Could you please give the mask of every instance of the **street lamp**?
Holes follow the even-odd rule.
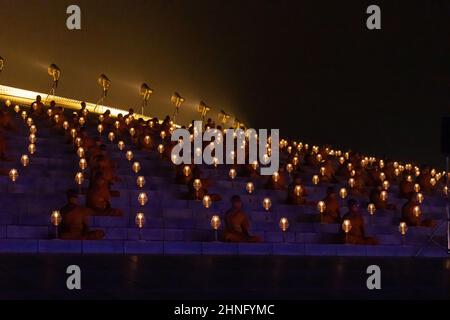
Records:
[[[225,125],[228,121],[230,117],[230,115],[228,115],[225,111],[221,110],[218,115],[218,117],[219,121],[223,124],[221,125]]]
[[[202,120],[204,123],[206,115],[212,109],[208,106],[207,106],[205,102],[201,101],[199,104],[198,108],[198,112],[200,113],[202,117]]]
[[[106,97],[111,84],[111,82],[105,74],[101,74],[98,78],[97,81],[98,85],[102,88],[102,95],[100,99],[98,100],[96,105],[94,108],[94,113],[96,110],[98,105],[103,102]]]
[[[175,109],[172,120],[175,121],[176,117],[179,113],[180,108],[185,101],[185,99],[178,93],[176,92],[172,95],[171,100],[172,103],[175,107]]]
[[[153,92],[153,90],[145,83],[143,83],[140,88],[140,94],[142,97],[143,98],[141,110],[141,114],[144,115],[144,107],[148,105],[148,102]]]

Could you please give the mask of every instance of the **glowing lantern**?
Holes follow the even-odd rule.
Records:
[[[141,192],[140,194],[139,192],[138,198],[138,202],[141,206],[145,206],[146,205],[148,201],[148,197],[146,193],[145,192]]]
[[[388,192],[384,190],[380,192],[380,197],[381,201],[387,201],[388,196]]]
[[[221,220],[219,216],[218,215],[214,215],[213,217],[212,215],[211,221],[211,225],[212,229],[216,231],[220,228],[221,224]]]
[[[414,206],[413,211],[413,215],[417,218],[419,218],[422,212],[421,213],[421,209],[420,206]]]
[[[148,135],[144,137],[144,142],[146,145],[150,144],[151,140],[150,135],[149,137]]]
[[[164,140],[166,136],[166,132],[165,131],[161,131],[160,134],[161,139],[163,139]]]
[[[416,198],[419,203],[421,204],[423,202],[424,198],[423,194],[421,193],[417,193],[417,194]]]
[[[72,128],[70,131],[71,137],[74,138],[77,136],[77,132],[76,129]]]
[[[408,226],[407,226],[406,222],[400,222],[399,227],[399,231],[402,236],[405,236],[408,230]]]
[[[183,173],[185,177],[189,177],[191,174],[191,170],[190,166],[187,165],[183,167]]]
[[[51,221],[52,225],[56,227],[59,226],[62,221],[62,218],[60,213],[61,212],[56,210],[51,213]]]
[[[31,125],[29,130],[30,132],[30,134],[36,134],[37,130],[36,126],[35,125]]]
[[[19,174],[17,170],[15,169],[11,169],[9,172],[9,177],[12,182],[16,182],[19,176]]]
[[[397,168],[395,168],[394,173],[397,177],[398,176],[400,175],[400,170]]]
[[[342,199],[345,199],[347,197],[348,193],[346,188],[342,188],[339,190],[339,194]]]
[[[379,179],[382,181],[384,181],[386,178],[384,171],[383,173],[382,171],[379,175]]]
[[[27,125],[30,126],[34,123],[32,118],[30,117],[28,117],[26,121]]]
[[[27,112],[26,111],[22,111],[21,114],[22,119],[25,120],[27,117]]]
[[[130,161],[132,160],[134,156],[132,151],[128,150],[130,151],[127,151],[125,155],[126,155],[126,159],[129,161]]]
[[[75,144],[78,148],[79,147],[82,145],[82,139],[79,137],[78,136],[75,140]]]
[[[159,144],[157,148],[157,149],[161,156],[163,154],[164,150],[164,146],[161,144]]]
[[[274,172],[272,176],[272,180],[276,183],[279,181],[280,177],[278,172]]]
[[[388,190],[390,186],[390,185],[389,181],[385,180],[384,180],[382,184],[382,186],[384,190]]]
[[[23,167],[27,167],[29,164],[29,159],[28,155],[25,155],[25,154],[21,156],[21,160],[20,160]]]
[[[409,182],[413,182],[413,179],[411,175],[408,175],[407,178],[408,183]]]
[[[79,185],[81,185],[84,181],[84,176],[82,172],[78,172],[75,176],[75,182]]]
[[[136,180],[136,183],[139,188],[141,188],[145,185],[145,181],[146,182],[144,177],[142,176],[138,176]]]
[[[267,211],[269,211],[272,205],[272,203],[270,199],[271,198],[264,198],[263,203],[263,208]]]
[[[326,205],[324,201],[319,201],[317,205],[317,209],[319,212],[320,213],[324,213],[326,209]]]
[[[137,228],[142,229],[144,227],[145,223],[145,215],[142,213],[138,213],[136,216],[135,221],[135,225],[136,223]]]
[[[229,170],[229,177],[233,180],[234,180],[237,174],[236,170],[233,168]]]
[[[246,185],[246,190],[248,194],[252,194],[254,191],[254,184],[252,182],[248,182]]]
[[[292,162],[294,166],[297,166],[299,162],[299,159],[296,155],[294,158],[293,156]]]
[[[205,195],[202,200],[203,206],[207,209],[211,207],[212,201],[210,196],[209,195]]]
[[[97,130],[100,135],[104,130],[104,128],[102,124],[100,124],[97,126]]]
[[[79,161],[79,166],[81,170],[85,170],[87,167],[87,162],[85,158],[81,158]]]
[[[286,171],[290,174],[292,173],[293,169],[293,165],[290,163],[289,162],[286,166]]]
[[[135,127],[134,129],[133,127],[129,129],[129,133],[131,137],[135,137],[134,136],[136,133]]]
[[[314,175],[312,178],[312,182],[315,186],[316,185],[319,183],[320,179],[318,175]]]
[[[350,178],[348,181],[348,184],[350,188],[354,188],[355,184],[355,180],[354,178]]]
[[[114,125],[116,129],[119,129],[120,125],[120,122],[119,121],[115,121]]]
[[[434,177],[430,179],[430,184],[434,187],[435,186],[437,182],[436,177],[435,179]]]
[[[29,137],[29,142],[31,143],[35,143],[36,141],[36,135],[34,134],[30,134]]]
[[[77,154],[79,158],[83,158],[85,157],[85,153],[84,148],[80,147],[77,149]]]
[[[29,144],[28,149],[29,153],[32,155],[35,153],[36,149],[36,148],[35,144]]]
[[[289,222],[287,218],[286,217],[282,217],[280,220],[279,224],[279,228],[280,228],[282,232],[286,232],[288,230],[289,226]]]
[[[302,187],[301,185],[296,185],[294,188],[294,192],[297,197],[300,197],[301,196],[303,192]]]
[[[15,105],[14,110],[17,114],[20,110],[20,109],[19,105]]]
[[[342,224],[342,229],[345,233],[346,234],[347,234],[351,231],[352,227],[351,221],[349,219],[345,219]]]
[[[80,117],[79,120],[79,122],[80,126],[84,126],[85,122],[85,121],[84,117]]]
[[[134,162],[132,166],[132,168],[133,172],[137,174],[140,171],[141,167],[139,162]]]
[[[202,187],[202,184],[200,179],[195,179],[193,183],[193,186],[197,193]]]
[[[54,119],[55,123],[59,123],[59,116],[57,113],[54,117]]]
[[[48,109],[47,112],[48,117],[51,117],[52,115],[52,110],[50,109]]]
[[[376,211],[376,206],[372,203],[371,202],[368,206],[367,210],[370,215],[374,215]]]
[[[113,132],[109,132],[108,136],[108,140],[111,142],[113,142],[115,139],[115,134]]]
[[[420,192],[420,188],[421,189],[419,184],[417,183],[415,184],[414,185],[414,191],[416,192]]]
[[[103,115],[99,115],[99,117],[98,118],[100,123],[102,123],[104,120],[104,116]]]
[[[339,158],[339,162],[342,166],[344,164],[345,160],[345,158],[343,157],[341,157]]]
[[[122,151],[124,150],[125,146],[125,145],[124,141],[119,141],[117,145],[119,150]]]

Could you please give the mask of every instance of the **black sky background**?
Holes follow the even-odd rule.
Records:
[[[317,144],[327,143],[377,155],[386,155],[402,160],[410,159],[437,165],[443,165],[439,142],[441,117],[450,113],[450,1],[443,0],[413,1],[356,1],[194,0],[129,1],[0,0],[0,55],[7,60],[0,83],[32,90],[47,92],[50,82],[45,70],[50,63],[55,63],[63,70],[58,95],[96,101],[101,93],[95,81],[100,73],[106,73],[113,83],[107,103],[114,106],[137,107],[139,103],[138,88],[142,82],[148,82],[155,91],[151,101],[151,113],[160,117],[173,111],[169,99],[173,91],[178,91],[188,99],[180,121],[186,122],[195,116],[195,107],[201,99],[215,108],[214,118],[220,108],[234,114],[254,128],[281,128],[281,134]],[[82,31],[70,31],[65,28],[66,9],[69,4],[78,4],[82,11]],[[366,28],[366,7],[371,4],[380,5],[382,12],[382,30],[371,31]]]

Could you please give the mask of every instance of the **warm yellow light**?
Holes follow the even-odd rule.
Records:
[[[100,135],[104,130],[104,126],[101,124],[100,123],[97,127],[97,131],[99,132]]]
[[[161,144],[159,144],[157,148],[158,152],[161,154],[163,154],[164,150],[164,146]]]
[[[139,188],[143,188],[144,184],[145,186],[145,182],[146,182],[144,177],[142,176],[138,176],[136,180],[136,183]]]
[[[221,224],[221,220],[219,216],[218,215],[214,215],[213,217],[212,215],[211,222],[211,226],[213,230],[218,230],[220,228]]]
[[[380,199],[383,201],[387,201],[388,197],[388,192],[384,190],[380,192]]]
[[[126,158],[129,162],[130,161],[132,160],[134,156],[132,151],[130,150],[126,152]]]
[[[87,167],[87,162],[85,158],[81,158],[79,161],[79,166],[81,170],[85,170]]]
[[[11,169],[9,172],[9,177],[12,182],[16,182],[19,176],[19,174],[17,170],[15,169]]]
[[[51,224],[56,227],[59,226],[62,221],[62,217],[61,216],[60,211],[56,210],[51,213]]]
[[[383,189],[387,191],[390,187],[390,184],[388,180],[384,180],[382,184]]]
[[[135,222],[136,226],[140,229],[144,228],[145,222],[145,217],[144,213],[139,213],[136,215]]]
[[[29,144],[28,149],[29,153],[32,155],[35,153],[36,149],[36,148],[35,144]]]
[[[280,219],[279,226],[282,232],[286,232],[288,230],[289,226],[289,222],[287,218],[285,217],[283,217]]]
[[[84,176],[82,172],[78,172],[75,176],[75,182],[79,185],[81,185],[84,181]]]
[[[276,183],[279,181],[280,177],[279,173],[278,172],[274,172],[272,176],[272,180]]]
[[[369,203],[368,206],[367,210],[370,215],[374,215],[376,211],[376,207],[373,203]]]
[[[318,175],[314,175],[312,178],[312,182],[315,186],[316,185],[319,183],[320,179]]]
[[[339,194],[342,199],[345,199],[347,197],[348,193],[346,188],[342,188],[339,190]]]
[[[423,202],[424,198],[423,194],[419,192],[416,197],[417,201],[421,204]]]
[[[326,209],[326,205],[324,201],[319,201],[317,205],[317,209],[319,212],[320,213],[324,213]]]
[[[286,171],[290,174],[292,173],[293,169],[293,165],[290,163],[289,162],[286,166]]]
[[[352,227],[351,221],[349,219],[345,219],[342,224],[342,230],[347,234],[351,231]]]
[[[202,184],[200,179],[195,179],[193,183],[193,185],[194,189],[198,192],[202,187]]]
[[[254,184],[252,182],[248,182],[246,185],[246,190],[248,194],[252,194],[254,191]]]
[[[20,160],[23,167],[27,167],[29,164],[29,159],[28,155],[25,155],[25,154],[21,156],[21,160]]]
[[[141,206],[145,206],[146,205],[148,201],[148,197],[146,193],[145,192],[141,192],[140,194],[139,192],[138,198],[138,202]]]
[[[17,114],[18,113],[20,112],[20,106],[19,105],[15,105],[14,110]]]
[[[419,218],[422,212],[421,213],[421,209],[420,206],[414,206],[413,211],[414,216],[417,218]]]
[[[79,147],[77,150],[77,154],[79,158],[84,158],[85,156],[85,152],[83,147]]]
[[[399,231],[402,236],[405,236],[408,230],[408,227],[406,223],[404,222],[400,222],[399,227]]]
[[[37,127],[35,125],[31,125],[29,130],[30,132],[30,134],[36,134],[37,130]]]
[[[132,166],[132,168],[133,172],[137,174],[141,169],[140,163],[138,162],[134,162]]]
[[[354,178],[350,178],[348,181],[348,184],[350,188],[354,188],[355,184],[355,180]]]
[[[294,192],[297,197],[300,197],[302,195],[303,191],[303,189],[301,185],[296,185],[294,188]]]
[[[211,207],[212,201],[211,197],[209,195],[205,195],[202,200],[203,206],[207,209]]]
[[[125,145],[124,141],[119,141],[117,145],[119,150],[122,151],[124,150],[125,146]]]
[[[32,143],[36,143],[36,139],[37,139],[35,134],[30,134],[29,137],[29,142]]]
[[[267,211],[269,211],[272,205],[272,202],[270,198],[264,198],[263,201],[263,208]]]

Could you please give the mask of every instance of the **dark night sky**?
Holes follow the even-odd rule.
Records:
[[[175,89],[188,99],[182,121],[191,119],[198,101],[202,99],[217,109],[225,109],[256,128],[280,128],[282,135],[301,138],[310,143],[330,143],[340,147],[351,147],[361,151],[442,165],[439,149],[440,122],[442,115],[449,115],[450,97],[450,2],[445,0],[401,1],[345,1],[193,0],[129,1],[0,0],[1,23],[0,34],[0,55],[8,60],[0,80],[2,84],[46,92],[50,83],[45,67],[54,62],[63,70],[58,94],[96,102],[100,92],[95,79],[103,72],[113,81],[108,102],[115,106],[137,106],[140,100],[137,89],[142,82],[148,82],[155,90],[151,103],[155,115],[160,116],[173,111],[168,99]],[[66,6],[77,3],[82,9],[82,31],[68,31],[65,26]],[[382,11],[382,30],[370,31],[365,28],[366,9],[369,4],[379,4]]]

